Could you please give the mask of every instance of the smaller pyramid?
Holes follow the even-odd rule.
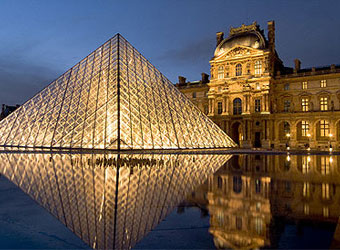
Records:
[[[0,145],[5,146],[69,149],[180,149],[218,148],[235,147],[235,143],[215,124],[193,104],[162,74],[129,43],[119,34],[117,34],[61,76],[6,118],[0,122]]]

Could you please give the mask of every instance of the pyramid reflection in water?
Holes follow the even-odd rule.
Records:
[[[14,183],[55,216],[73,232],[91,247],[101,249],[117,248],[122,249],[131,248],[162,220],[190,193],[201,184],[231,157],[227,155],[145,155],[127,154],[123,155],[111,154],[74,154],[20,153],[1,153],[0,158],[0,172]]]
[[[8,146],[60,148],[130,149],[222,148],[235,146],[234,142],[215,124],[196,107],[181,93],[149,62],[119,34],[112,38],[57,79],[5,119],[0,122],[0,145]]]

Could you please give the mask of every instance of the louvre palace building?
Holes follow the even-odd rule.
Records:
[[[176,85],[199,109],[205,113],[235,141],[242,147],[247,148],[257,147],[283,149],[288,146],[293,149],[310,149],[325,150],[330,147],[340,149],[340,65],[331,65],[323,67],[301,68],[301,62],[296,58],[294,68],[285,67],[275,48],[275,21],[269,21],[267,38],[256,22],[236,28],[231,27],[228,36],[224,39],[224,33],[219,31],[216,35],[216,49],[211,60],[210,81],[208,75],[203,73],[200,81],[188,82],[181,75]]]

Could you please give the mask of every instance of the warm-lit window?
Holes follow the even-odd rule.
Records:
[[[309,215],[309,204],[304,204],[304,213],[305,215]]]
[[[329,185],[328,183],[322,183],[322,198],[324,199],[328,199],[330,198],[330,194]]]
[[[255,75],[258,75],[262,73],[262,65],[261,61],[256,61],[255,64]]]
[[[284,86],[284,90],[289,90],[290,86],[289,83],[286,83]]]
[[[305,174],[309,173],[310,171],[310,156],[303,156],[302,159],[302,173]]]
[[[290,107],[291,101],[289,100],[284,100],[284,112],[289,112],[290,111]]]
[[[325,80],[321,80],[320,83],[320,87],[323,88],[327,87],[327,81]]]
[[[236,67],[236,76],[241,76],[242,74],[242,65],[241,64],[237,64]]]
[[[308,111],[309,99],[307,98],[303,98],[301,99],[302,111]]]
[[[327,137],[329,136],[329,132],[330,128],[328,120],[320,120],[320,136],[323,137]]]
[[[321,174],[326,175],[330,173],[330,165],[329,156],[321,156]]]
[[[261,100],[259,99],[255,99],[255,112],[261,112]]]
[[[224,70],[223,66],[219,66],[218,69],[218,79],[223,79],[224,77]]]
[[[262,235],[263,226],[263,222],[262,218],[258,217],[256,217],[255,220],[255,229],[258,235]]]
[[[233,101],[233,113],[234,115],[238,115],[242,113],[242,102],[240,98],[235,98]]]
[[[196,92],[193,92],[192,94],[192,98],[196,98]]]
[[[323,207],[323,216],[325,217],[329,217],[329,208],[327,207]]]
[[[327,111],[328,109],[328,98],[326,97],[321,97],[320,100],[320,110],[323,111]]]
[[[308,82],[302,82],[302,89],[307,89],[308,87]]]
[[[301,121],[301,128],[302,136],[305,137],[308,135],[309,131],[309,125],[308,121]]]
[[[307,197],[306,198],[310,197],[310,183],[308,182],[304,182],[303,187],[303,197]]]
[[[222,114],[222,102],[218,102],[218,114]]]

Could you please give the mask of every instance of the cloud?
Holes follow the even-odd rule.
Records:
[[[202,39],[186,45],[177,49],[172,49],[168,50],[156,59],[163,61],[161,60],[166,60],[166,61],[184,64],[190,63],[196,63],[202,61],[206,62],[208,60],[212,57],[213,53],[212,47],[213,49],[214,47],[214,38],[209,37],[209,38]]]
[[[53,79],[57,77],[60,73],[54,70],[43,65],[36,64],[32,63],[26,63],[19,59],[14,59],[0,58],[0,103],[5,103],[11,105],[24,103],[27,100],[44,87],[48,85]]]

